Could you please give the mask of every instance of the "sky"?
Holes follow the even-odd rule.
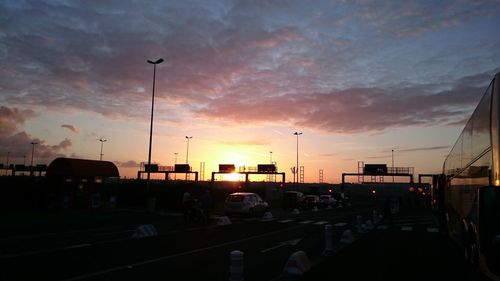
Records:
[[[286,172],[288,180],[293,179],[290,168],[295,166],[297,154],[307,182],[318,182],[321,169],[324,182],[339,183],[343,172],[357,172],[359,162],[400,167],[414,167],[416,173],[440,173],[445,158],[500,65],[500,0],[472,1],[376,1],[372,0],[278,1],[128,1],[2,0],[0,7],[0,163],[30,163],[33,150],[34,164],[48,164],[58,156],[99,160],[102,138],[103,160],[112,161],[118,166],[122,177],[135,177],[141,162],[147,162],[152,97],[153,67],[147,60],[165,59],[156,68],[152,161],[164,166],[187,162],[197,171],[205,164],[205,180],[223,163],[249,167],[276,161],[279,172]],[[188,153],[186,136],[191,136]]]

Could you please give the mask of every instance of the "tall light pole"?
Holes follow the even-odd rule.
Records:
[[[187,145],[186,160],[186,164],[190,164],[188,163],[189,149],[189,140],[192,139],[192,136],[185,136],[185,137],[187,141]]]
[[[6,165],[8,169],[9,166],[9,161],[10,155],[10,151],[8,151],[7,154]]]
[[[299,135],[301,135],[304,133],[300,132],[294,132],[294,135],[298,136],[297,137],[297,148],[296,161],[296,165],[295,174],[296,172],[295,182],[298,183],[299,164],[299,160],[298,147],[298,139]]]
[[[152,62],[154,61],[147,60],[148,63],[153,64],[154,68],[153,77],[152,100],[151,113],[150,129],[149,144],[148,163],[147,174],[147,188],[149,191],[150,185],[150,180],[151,160],[152,140],[153,127],[153,123],[154,103],[155,83],[156,67],[156,65],[162,63],[164,60],[161,58],[156,61]]]
[[[185,136],[185,137],[187,141],[187,145],[186,160],[186,165],[187,163],[189,167],[188,159],[189,153],[189,140],[193,137],[191,136]],[[188,175],[186,172],[185,179],[186,180],[188,179]]]
[[[270,164],[274,163],[272,161],[272,153],[274,152],[270,151],[269,154],[270,152]]]
[[[174,172],[175,172],[175,167],[175,166],[177,163],[177,159],[178,153],[176,152],[173,154],[175,155],[174,162]],[[174,180],[176,180],[176,173],[175,173],[174,174]]]
[[[107,141],[107,140],[102,138],[98,140],[101,142],[100,151],[100,161],[102,161],[103,152],[102,154],[103,148],[103,143]]]
[[[391,150],[392,158],[392,173],[395,173],[394,168],[394,149]],[[393,184],[394,182],[394,175],[392,178]]]
[[[33,141],[31,142],[32,148],[32,155],[31,157],[30,172],[31,177],[33,174],[33,161],[34,157],[35,145],[38,144],[37,142]]]

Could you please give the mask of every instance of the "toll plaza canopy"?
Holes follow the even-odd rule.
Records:
[[[97,178],[95,177],[104,178],[115,178],[119,177],[119,173],[118,169],[114,163],[107,161],[88,160],[84,159],[61,158],[57,158],[51,162],[47,169],[46,176],[52,178]]]

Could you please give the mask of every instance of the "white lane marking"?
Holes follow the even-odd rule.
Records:
[[[51,253],[63,250],[69,250],[77,248],[86,247],[90,246],[117,242],[131,240],[135,238],[128,237],[127,238],[123,238],[110,240],[98,241],[91,244],[86,244],[86,243],[75,245],[57,248],[48,249],[33,251],[25,252],[10,254],[0,255],[0,259],[5,259],[14,258],[33,255],[44,254]],[[81,246],[81,245],[85,245],[86,246]],[[77,246],[79,247],[74,247]]]
[[[432,233],[438,233],[439,232],[437,228],[427,228],[427,232]]]
[[[267,219],[260,219],[261,222],[265,222],[274,221],[277,219],[273,218],[269,218]]]
[[[380,230],[384,230],[388,229],[388,226],[386,225],[381,225],[377,226],[377,229]]]
[[[90,246],[93,244],[84,243],[82,244],[80,244],[68,246],[67,246],[62,249],[71,249],[80,248]]]
[[[314,221],[310,220],[304,220],[306,221],[301,221],[298,223],[303,224],[308,224]]]
[[[403,231],[412,231],[413,229],[414,228],[409,226],[405,226],[400,229]]]
[[[285,223],[295,221],[290,219],[286,219],[284,220],[276,221],[280,223]]]
[[[349,223],[342,222],[334,224],[335,227],[342,227],[347,225]]]
[[[315,222],[314,225],[323,225],[328,223],[328,221],[318,221],[320,222]]]
[[[274,235],[283,232],[287,232],[291,230],[296,229],[303,227],[304,226],[299,226],[295,225],[297,226],[290,227],[272,232],[270,232],[263,234],[249,237],[233,241],[223,243],[207,247],[179,253],[148,260],[143,261],[126,265],[114,267],[108,269],[82,275],[77,276],[63,280],[64,281],[74,281],[86,279],[92,277],[99,276],[105,274],[128,269],[132,268],[136,266],[140,266],[149,264],[170,259],[189,255],[194,254],[205,251],[223,247],[244,242],[251,240],[262,238],[268,236]]]

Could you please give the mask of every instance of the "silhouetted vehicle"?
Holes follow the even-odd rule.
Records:
[[[269,210],[269,205],[257,194],[255,193],[241,192],[231,194],[226,198],[225,205],[225,215],[246,215],[251,216],[259,214],[263,214]]]
[[[307,195],[305,196],[305,200],[308,209],[311,209],[315,207],[319,207],[320,205],[320,199],[318,195]]]
[[[201,207],[200,203],[197,199],[193,199],[192,202],[191,206],[187,209],[187,213],[186,222],[193,222],[198,223],[198,222],[202,223],[206,223],[208,219],[205,215],[204,211]]]
[[[460,246],[469,265],[477,271],[494,280],[500,280],[500,71],[493,79],[446,159],[443,166],[443,176],[438,179],[439,189],[442,189],[444,200],[442,210],[450,237]]]
[[[324,208],[329,207],[327,206],[333,207],[336,203],[337,201],[330,195],[320,195],[320,206]]]
[[[305,198],[303,193],[296,191],[285,191],[283,195],[283,208],[284,210],[303,209],[306,207],[306,203],[304,200]]]
[[[351,205],[351,201],[349,197],[344,194],[346,193],[340,192],[335,192],[335,191],[331,193],[332,197],[336,200],[338,206],[349,206]]]

